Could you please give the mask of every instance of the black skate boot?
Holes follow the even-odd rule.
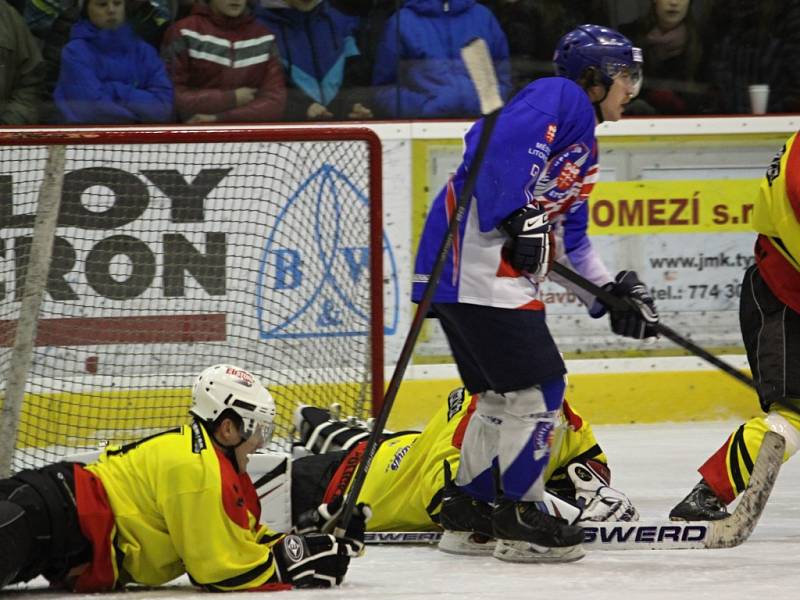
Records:
[[[452,481],[449,462],[444,461],[444,470],[445,484],[443,489],[442,506],[440,514],[440,524],[445,530],[438,546],[440,550],[453,554],[470,555],[490,555],[494,552],[495,542],[492,531],[492,509],[489,504],[473,498],[464,492]]]
[[[493,555],[499,559],[511,562],[568,562],[577,560],[583,557],[585,553],[582,547],[583,537],[583,530],[580,526],[568,524],[565,520],[550,515],[539,510],[534,502],[522,502],[501,498],[492,513],[493,532],[498,541]]]
[[[704,479],[701,479],[699,483],[695,486],[687,496],[672,509],[669,515],[670,519],[676,521],[690,521],[717,520],[725,518],[729,515],[725,504],[721,502]]]

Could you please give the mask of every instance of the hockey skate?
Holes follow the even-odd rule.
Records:
[[[688,495],[671,510],[669,516],[671,520],[678,521],[690,521],[717,520],[725,518],[729,516],[726,506],[723,502],[718,499],[705,480],[701,479],[699,483],[694,487]]]
[[[565,520],[550,515],[538,509],[535,502],[517,502],[502,498],[493,510],[492,517],[493,532],[497,540],[493,556],[498,559],[510,562],[569,562],[578,560],[586,554],[582,546],[583,530],[580,526],[568,524]]]
[[[440,525],[445,529],[437,547],[447,553],[463,555],[492,555],[495,548],[495,541],[492,531],[492,509],[489,504],[475,499],[465,493],[452,481],[449,462],[445,461],[444,466],[445,485],[443,489],[442,506],[440,514]]]

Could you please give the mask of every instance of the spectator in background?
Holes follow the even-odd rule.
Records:
[[[81,17],[81,6],[85,0],[25,0],[24,13],[26,21],[34,35],[39,38],[45,66],[45,98],[43,119],[45,123],[57,123],[60,119],[60,115],[53,103],[53,95],[59,76],[62,49],[70,39],[71,30]],[[176,0],[128,0],[125,8],[126,20],[140,37],[158,49],[161,38],[174,14]]]
[[[42,58],[35,40],[26,26],[20,14],[4,0],[0,0],[0,125],[38,124],[44,71]]]
[[[511,90],[508,43],[505,35],[489,9],[473,0],[406,0],[402,8],[389,19],[377,51],[374,68],[373,84],[376,88],[376,103],[385,115],[395,118],[440,117],[474,117],[480,114],[478,97],[460,55],[460,49],[473,38],[480,37],[486,41],[494,61],[502,96],[507,99]]]
[[[360,17],[343,14],[324,0],[262,0],[262,5],[257,11],[258,18],[277,34],[281,57],[289,79],[289,98],[286,118],[290,120],[367,119],[373,117],[369,99],[369,69],[363,64],[356,40],[359,32]]]
[[[553,76],[553,49],[564,34],[585,23],[611,25],[605,0],[572,0],[568,2],[561,0],[480,0],[493,12],[506,36],[509,44],[512,88],[514,94],[537,78]]]
[[[717,0],[712,6],[710,19],[708,60],[703,60],[709,70],[704,74],[712,85],[712,96],[705,112],[729,114],[749,113],[751,109],[747,87],[752,84],[768,84],[770,88],[767,113],[800,113],[800,0]]]
[[[635,21],[620,26],[618,30],[643,50],[647,65],[647,74],[640,95],[626,107],[625,114],[660,115],[695,114],[700,113],[707,85],[699,81],[703,50],[701,36],[692,14],[691,0],[651,0],[649,11]]]
[[[54,94],[56,105],[67,123],[96,123],[113,124],[166,122],[172,118],[172,85],[155,49],[138,37],[126,20],[124,0],[86,0],[81,11],[81,18],[72,28],[70,40],[62,51],[60,75]]]
[[[229,122],[262,122],[278,120],[282,117],[286,102],[286,86],[273,33],[256,20],[244,0],[209,0],[208,4],[201,2],[194,4],[191,15],[176,22],[166,33],[162,54],[175,86],[175,103],[180,119],[188,123]]]

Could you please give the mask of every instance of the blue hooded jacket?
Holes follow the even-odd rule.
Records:
[[[101,124],[150,123],[170,121],[173,114],[173,87],[163,63],[153,47],[140,39],[127,23],[114,30],[98,28],[87,19],[83,19],[73,26],[70,40],[62,51],[60,75],[54,94],[56,104],[67,123]]]
[[[281,2],[272,2],[270,6],[261,6],[256,9],[256,17],[276,35],[282,62],[290,82],[289,97],[287,101],[286,116],[304,118],[307,107],[314,102],[327,107],[336,115],[348,112],[351,106],[343,106],[342,90],[352,83],[347,80],[348,60],[360,55],[356,40],[360,19],[342,13],[323,0],[310,11],[304,12],[287,6],[283,7]]]
[[[460,54],[461,47],[477,36],[485,40],[493,58],[502,97],[507,100],[511,88],[508,42],[496,19],[488,9],[474,0],[407,0],[402,8],[389,19],[377,51],[373,76],[377,106],[390,117],[455,117],[476,116],[480,114],[478,98]]]

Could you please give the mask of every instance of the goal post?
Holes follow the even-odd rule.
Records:
[[[185,422],[194,376],[211,363],[228,362],[253,370],[271,391],[278,407],[276,439],[287,439],[296,404],[342,405],[342,414],[366,418],[381,402],[383,391],[383,255],[380,141],[370,129],[353,127],[230,127],[206,128],[177,127],[20,129],[0,131],[0,403],[0,471],[5,474],[108,443],[124,443]]]

